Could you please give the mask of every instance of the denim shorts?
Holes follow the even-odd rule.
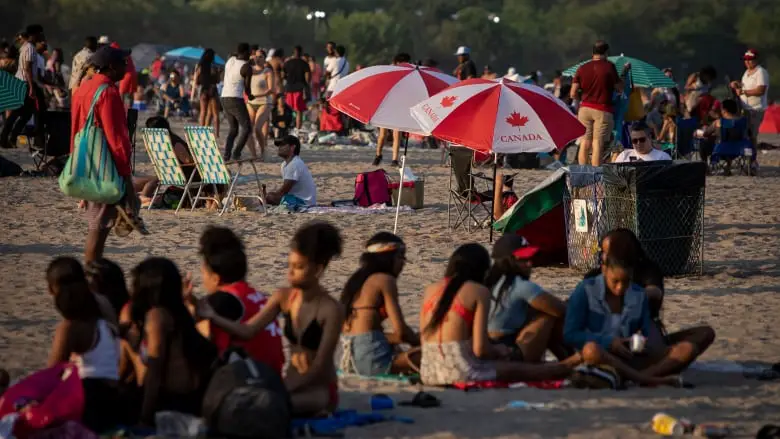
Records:
[[[342,335],[343,355],[341,365],[342,372],[367,376],[386,374],[390,372],[394,355],[393,347],[390,344],[382,331],[373,331],[355,335]]]

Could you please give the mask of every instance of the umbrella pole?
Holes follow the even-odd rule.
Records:
[[[405,160],[408,147],[408,133],[403,133],[404,137],[404,149],[403,153],[401,157],[400,180],[397,199],[396,200],[396,210],[393,233],[397,235],[397,229],[398,221],[400,210],[404,178]]]
[[[489,236],[490,241],[491,245],[493,241],[493,226],[495,219],[495,214],[494,214],[496,206],[496,198],[497,176],[497,153],[494,153],[493,176],[493,193],[491,209],[490,216],[490,229]]]

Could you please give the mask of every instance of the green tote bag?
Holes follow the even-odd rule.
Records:
[[[59,177],[59,185],[62,192],[67,196],[88,201],[107,204],[116,204],[125,193],[125,181],[118,173],[110,150],[102,129],[94,123],[94,108],[97,101],[108,85],[102,85],[97,90],[91,104],[85,125],[74,137],[74,147],[63,171]]]

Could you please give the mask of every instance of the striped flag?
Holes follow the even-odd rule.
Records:
[[[27,95],[27,83],[17,78],[6,71],[0,70],[0,111],[13,110],[22,106],[26,95]]]

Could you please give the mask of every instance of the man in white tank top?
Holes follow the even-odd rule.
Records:
[[[229,126],[229,131],[226,141],[224,155],[225,160],[238,160],[251,132],[251,123],[243,94],[248,94],[248,99],[252,100],[250,83],[252,74],[252,67],[248,62],[250,55],[250,48],[248,43],[240,43],[234,56],[230,57],[225,65],[224,82],[221,94],[221,101]],[[250,145],[250,150],[254,159],[256,156],[254,145]]]

